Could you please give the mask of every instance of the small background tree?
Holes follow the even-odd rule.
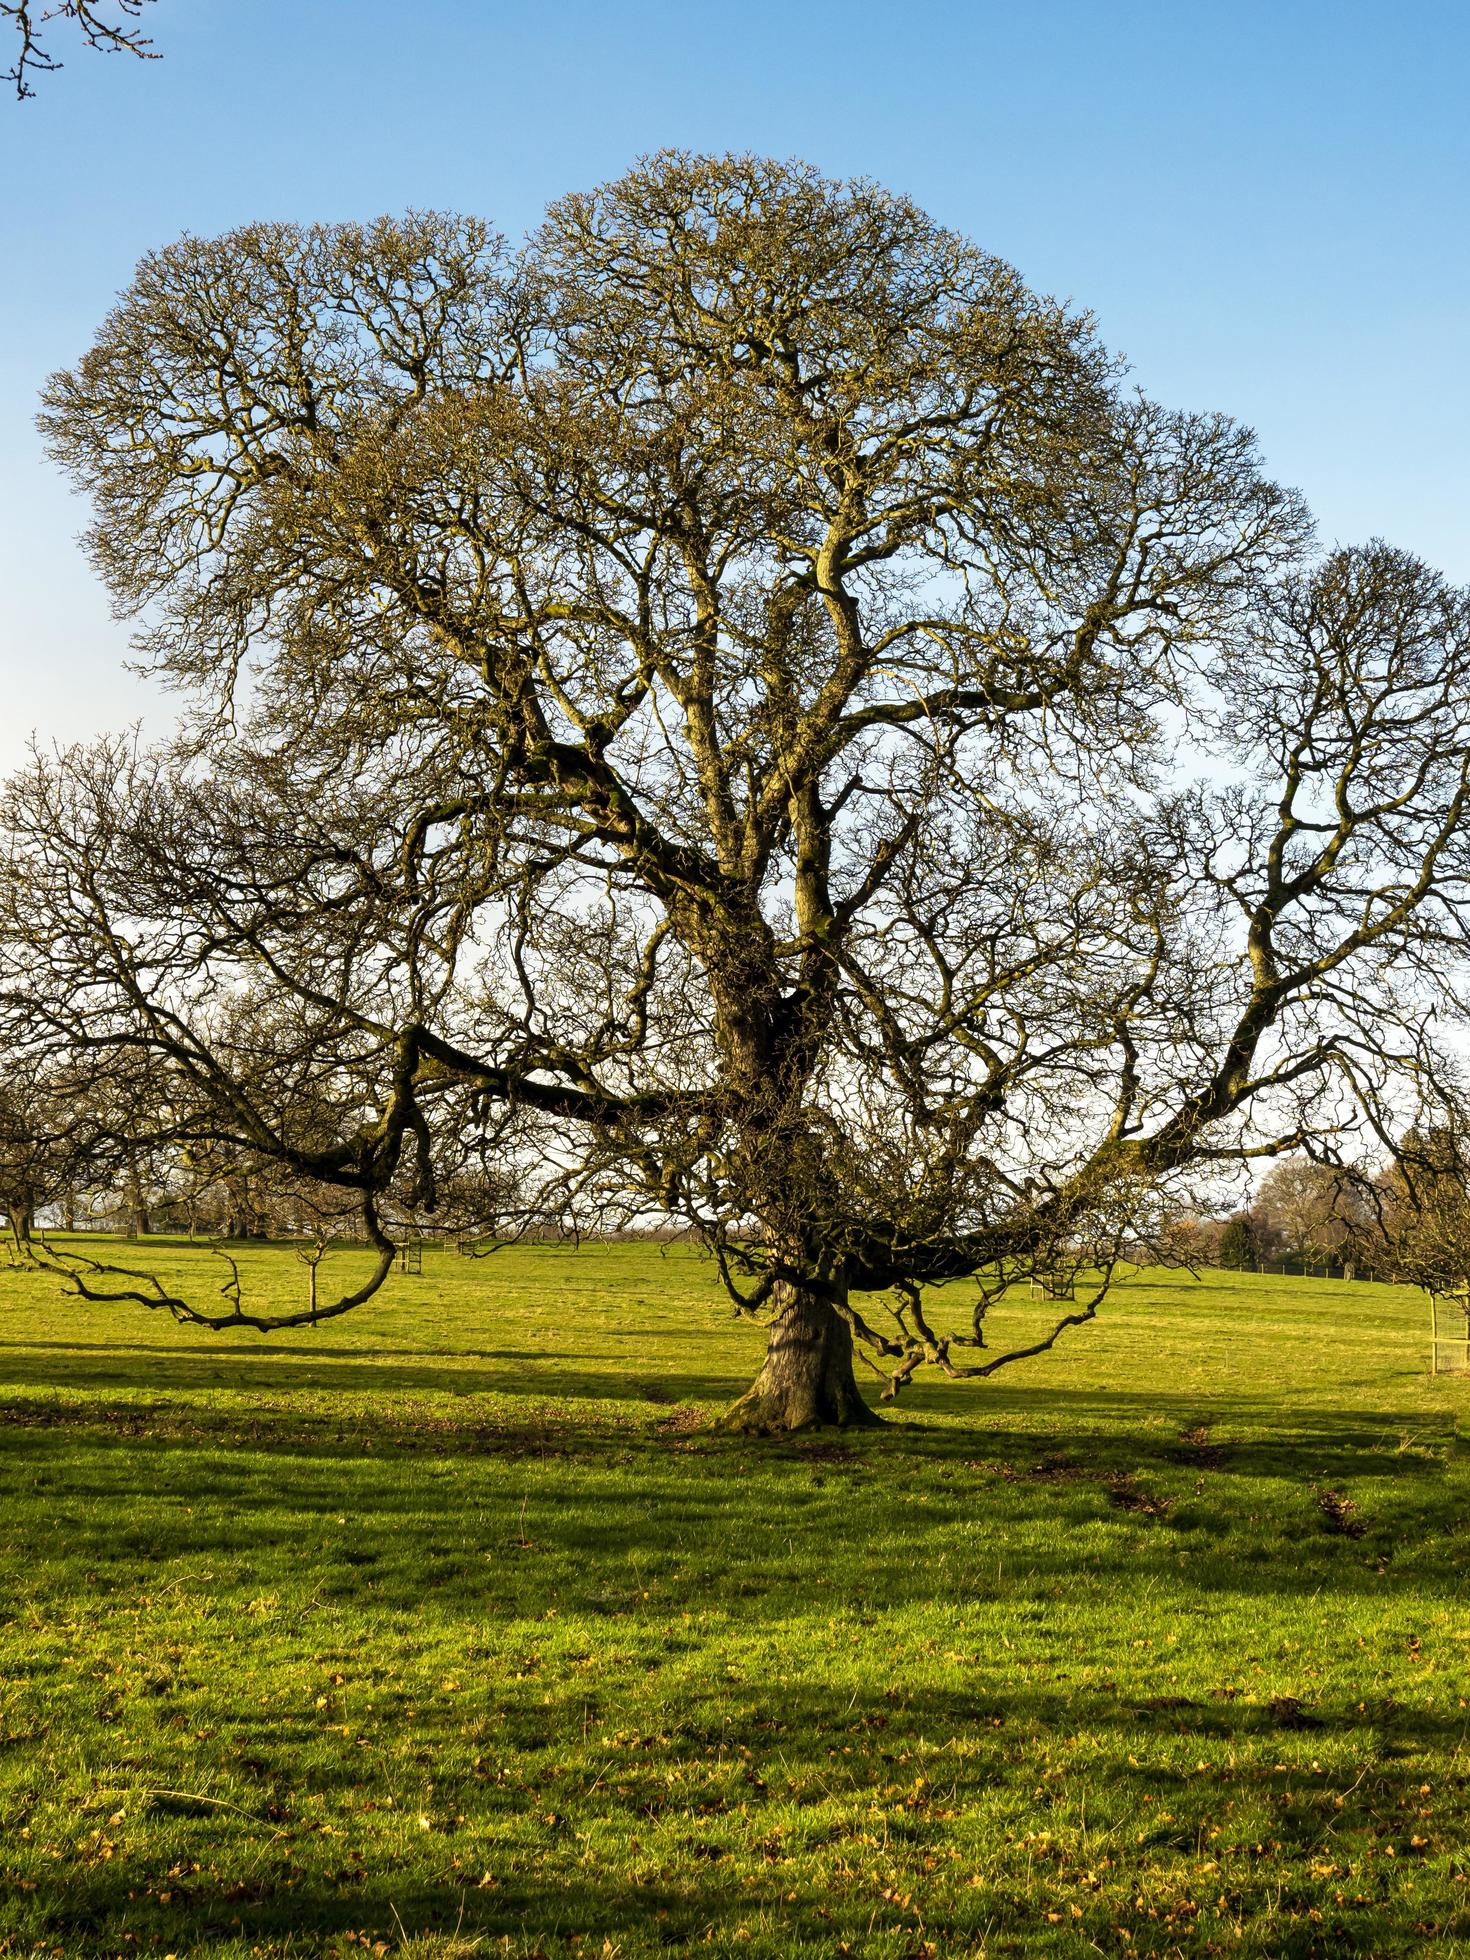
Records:
[[[1235,1215],[1227,1221],[1219,1237],[1218,1258],[1221,1266],[1230,1270],[1242,1270],[1254,1265],[1257,1255],[1255,1237],[1250,1220],[1244,1215]]]

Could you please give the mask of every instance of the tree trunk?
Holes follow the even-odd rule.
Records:
[[[130,1164],[128,1174],[129,1225],[126,1236],[131,1240],[149,1235],[152,1228],[140,1174],[135,1164]]]
[[[847,1323],[828,1301],[815,1294],[782,1285],[775,1296],[781,1303],[770,1327],[767,1355],[763,1368],[749,1390],[718,1420],[718,1428],[743,1434],[771,1435],[827,1425],[841,1427],[879,1424],[882,1420],[861,1398],[853,1372],[851,1331]]]

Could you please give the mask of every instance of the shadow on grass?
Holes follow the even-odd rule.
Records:
[[[650,1400],[726,1405],[743,1393],[760,1364],[756,1340],[743,1357],[721,1355],[714,1366],[666,1368],[659,1339],[648,1337],[646,1354],[621,1349],[605,1354],[542,1346],[425,1347],[320,1345],[297,1337],[278,1344],[217,1342],[185,1353],[175,1346],[43,1339],[0,1340],[10,1408],[25,1409],[24,1393],[61,1393],[126,1384],[140,1396],[165,1399],[170,1393],[267,1395],[273,1416],[291,1393],[352,1397],[497,1395],[587,1405]],[[1324,1446],[1348,1453],[1383,1448],[1386,1432],[1453,1434],[1454,1411],[1428,1419],[1422,1406],[1342,1410],[1311,1406],[1294,1417],[1277,1392],[1150,1391],[1138,1386],[1024,1386],[1002,1380],[936,1400],[932,1384],[917,1399],[885,1404],[870,1381],[862,1384],[867,1401],[886,1419],[878,1438],[898,1432],[919,1449],[954,1454],[957,1415],[971,1422],[972,1451],[1055,1449],[1073,1430],[1079,1453],[1100,1447],[1100,1437],[1079,1432],[1093,1425],[1130,1438],[1123,1449],[1167,1461],[1179,1431],[1196,1427],[1285,1432],[1294,1447],[1308,1448],[1308,1431]],[[1248,1443],[1226,1441],[1221,1466],[1256,1475],[1277,1446],[1259,1433]]]
[[[248,1354],[226,1347],[186,1357],[175,1350],[117,1344],[0,1342],[9,1387],[62,1390],[127,1382],[141,1394],[165,1394],[170,1391],[258,1391],[275,1396],[295,1390],[377,1398],[394,1393],[453,1396],[488,1393],[593,1402],[643,1400],[642,1384],[655,1375],[664,1393],[691,1401],[734,1401],[757,1369],[758,1356],[744,1372],[663,1374],[619,1360],[595,1366],[585,1354],[544,1348],[493,1348],[446,1351],[375,1348],[281,1348]],[[137,1355],[156,1364],[147,1372],[139,1369]]]
[[[340,1890],[317,1884],[254,1882],[255,1898],[198,1899],[185,1911],[144,1913],[115,1903],[116,1885],[80,1886],[72,1902],[45,1921],[46,1939],[105,1939],[115,1931],[156,1948],[167,1940],[183,1951],[215,1951],[214,1942],[229,1942],[230,1953],[257,1950],[243,1942],[290,1940],[307,1929],[311,1945],[271,1946],[272,1952],[349,1954],[366,1950],[432,1956],[473,1954],[488,1940],[502,1955],[536,1955],[546,1942],[562,1953],[677,1954],[739,1953],[757,1918],[780,1927],[781,1953],[895,1955],[1106,1952],[1091,1935],[1110,1938],[1114,1950],[1176,1958],[1185,1951],[1268,1955],[1270,1960],[1334,1960],[1359,1954],[1379,1960],[1425,1952],[1426,1941],[1453,1928],[1425,1922],[1411,1901],[1391,1897],[1316,1914],[1316,1924],[1292,1923],[1306,1902],[1274,1894],[1232,1904],[1219,1944],[1181,1946],[1176,1932],[1139,1930],[1120,1948],[1111,1916],[1096,1912],[1072,1925],[1072,1943],[1036,1943],[1040,1901],[988,1887],[969,1908],[939,1913],[926,1903],[922,1920],[872,1887],[846,1899],[822,1879],[794,1888],[788,1870],[772,1870],[761,1888],[721,1878],[718,1862],[707,1879],[675,1884],[663,1878],[633,1885],[585,1877],[539,1884],[511,1878],[492,1891],[411,1881],[394,1886],[344,1873]],[[349,1939],[357,1943],[324,1948],[316,1941]],[[695,1851],[692,1866],[711,1854]]]
[[[796,1950],[864,1952],[907,1929],[907,1904],[864,1852],[875,1815],[883,1818],[882,1870],[925,1886],[923,1936],[946,1955],[986,1937],[995,1952],[1031,1952],[1051,1869],[1123,1861],[1112,1897],[1089,1898],[1079,1938],[1116,1930],[1139,1874],[1168,1869],[1179,1895],[1222,1893],[1233,1952],[1295,1957],[1419,1952],[1432,1930],[1398,1870],[1359,1873],[1312,1924],[1297,1920],[1295,1891],[1313,1860],[1357,1861],[1388,1832],[1406,1842],[1423,1810],[1419,1750],[1462,1745],[1466,1720],[1385,1706],[1359,1711],[1322,1705],[1310,1716],[1324,1740],[1350,1734],[1363,1765],[1346,1795],[1312,1763],[1275,1760],[1302,1714],[1229,1703],[1170,1711],[1169,1725],[1192,1740],[1178,1767],[1148,1760],[1160,1711],[1094,1694],[1027,1692],[998,1701],[957,1694],[836,1693],[796,1685],[671,1730],[657,1754],[625,1759],[605,1782],[585,1757],[575,1768],[521,1769],[537,1781],[487,1782],[459,1724],[419,1724],[419,1741],[435,1765],[435,1808],[457,1824],[432,1840],[436,1876],[378,1855],[364,1862],[348,1815],[327,1870],[298,1870],[290,1848],[315,1828],[313,1801],[360,1798],[364,1765],[344,1760],[340,1786],[317,1771],[310,1799],[294,1783],[300,1756],[283,1741],[248,1759],[261,1816],[194,1814],[166,1805],[175,1872],[150,1871],[145,1850],[118,1866],[71,1867],[50,1893],[30,1899],[28,1934],[97,1952],[134,1945],[270,1940],[309,1930],[315,1942],[354,1933],[387,1938],[439,1929],[508,1943],[591,1937],[622,1950],[733,1951],[756,1915],[774,1916]],[[1043,1848],[964,1833],[967,1808],[1028,1787],[1051,1753],[1081,1738],[1089,1747],[1054,1792]],[[1177,1936],[1136,1916],[1126,1951],[1179,1954]],[[708,1778],[671,1799],[664,1769],[675,1758],[699,1764]],[[540,1711],[542,1731],[575,1734],[581,1698]],[[923,1740],[939,1731],[968,1745],[940,1771]],[[967,1892],[968,1862],[943,1863],[957,1835],[986,1882]],[[1202,1831],[1218,1818],[1226,1827],[1211,1833],[1207,1883],[1196,1881]],[[600,1856],[617,1839],[619,1869]],[[921,1942],[882,1951],[933,1953]],[[204,1870],[189,1876],[190,1849]]]
[[[0,1410],[0,1465],[27,1502],[15,1506],[15,1547],[41,1567],[63,1560],[104,1591],[135,1592],[157,1581],[159,1566],[194,1559],[234,1571],[296,1574],[305,1559],[320,1598],[371,1612],[416,1612],[496,1621],[545,1611],[600,1616],[700,1596],[733,1620],[879,1602],[885,1612],[928,1602],[992,1598],[1010,1589],[987,1578],[992,1542],[1024,1566],[1033,1596],[1063,1598],[1079,1584],[1122,1600],[1152,1585],[1204,1595],[1377,1597],[1398,1581],[1401,1551],[1414,1582],[1462,1595],[1465,1492],[1428,1450],[1403,1451],[1357,1416],[1309,1425],[1281,1441],[1246,1440],[1212,1456],[1172,1437],[1125,1432],[1075,1439],[1061,1452],[1054,1437],[1010,1427],[981,1435],[901,1430],[766,1445],[679,1429],[676,1417],[630,1414],[623,1425],[509,1424],[415,1410],[355,1427],[346,1416],[155,1407],[110,1410],[57,1403]],[[1373,1486],[1362,1511],[1323,1508],[1322,1491]]]

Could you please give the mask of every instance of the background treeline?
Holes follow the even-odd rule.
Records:
[[[1263,1178],[1251,1202],[1225,1215],[1180,1215],[1169,1227],[1167,1255],[1189,1265],[1406,1282],[1445,1292],[1462,1291],[1470,1271],[1470,1185],[1459,1140],[1446,1128],[1410,1131],[1400,1141],[1394,1161],[1382,1168],[1329,1165],[1296,1155],[1281,1159]]]

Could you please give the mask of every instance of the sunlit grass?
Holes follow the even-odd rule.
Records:
[[[688,1248],[524,1248],[477,1263],[437,1252],[360,1314],[287,1336],[211,1335],[139,1310],[80,1308],[39,1275],[1,1276],[0,1952],[234,1955],[635,1955],[691,1950],[753,1954],[1383,1954],[1468,1952],[1470,1641],[1464,1570],[1470,1479],[1459,1439],[1470,1383],[1425,1377],[1427,1310],[1411,1290],[1230,1276],[1141,1275],[1053,1356],[975,1388],[919,1387],[887,1430],[768,1446],[702,1435],[695,1423],[746,1385],[760,1351]],[[306,1272],[285,1249],[248,1252],[245,1277],[263,1298],[304,1299]],[[201,1290],[223,1276],[204,1251],[149,1251]]]

